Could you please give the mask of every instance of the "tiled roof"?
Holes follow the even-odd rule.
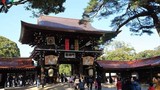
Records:
[[[152,67],[156,66],[160,66],[160,56],[156,56],[156,57],[149,58],[140,60],[124,61],[117,61],[103,60],[99,60],[95,61],[100,65],[98,66],[102,67],[107,70],[109,70],[113,69],[111,70],[116,69],[128,69],[137,68],[149,66],[154,66]]]
[[[34,66],[33,66],[31,58],[0,58],[0,69],[33,69],[36,67]]]

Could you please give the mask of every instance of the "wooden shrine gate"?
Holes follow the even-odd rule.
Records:
[[[33,47],[34,47],[34,49],[30,57],[39,62],[37,67],[38,67],[40,71],[41,77],[43,80],[43,76],[50,78],[55,80],[57,77],[59,64],[71,64],[72,68],[72,74],[89,75],[94,75],[94,62],[96,58],[100,55],[102,51],[98,49],[98,44],[99,46],[98,40],[100,40],[100,37],[104,35],[108,35],[113,37],[118,34],[116,32],[106,31],[99,30],[92,27],[90,23],[84,26],[85,25],[80,25],[78,24],[79,20],[78,19],[74,19],[62,18],[45,16],[41,16],[38,20],[38,24],[31,24],[23,22],[21,27],[22,27],[21,31],[20,42],[23,44],[27,44]]]

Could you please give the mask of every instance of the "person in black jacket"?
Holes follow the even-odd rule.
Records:
[[[132,90],[132,83],[130,78],[128,76],[127,78],[123,80],[122,85],[122,90]]]

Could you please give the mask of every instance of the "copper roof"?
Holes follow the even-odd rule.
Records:
[[[98,60],[96,61],[100,67],[102,67],[107,70],[123,69],[129,69],[138,68],[150,66],[154,67],[155,66],[160,66],[160,56],[155,56],[157,57],[148,58],[140,60],[125,61],[117,61],[103,60]]]
[[[33,66],[31,58],[0,58],[0,69],[33,69],[36,67],[34,66]]]
[[[75,35],[75,33],[80,34],[90,35],[94,35],[99,37],[105,34],[110,34],[108,35],[115,33],[117,35],[118,33],[114,31],[108,31],[104,30],[96,29],[94,27],[93,28],[89,22],[85,27],[84,25],[80,25],[78,24],[79,20],[79,19],[62,18],[60,17],[43,16],[42,16],[40,18],[39,16],[38,22],[37,24],[33,24],[27,23],[22,21],[21,24],[22,24],[21,26],[21,30],[20,39],[19,41],[23,44],[28,44],[32,41],[34,36],[33,37],[34,32],[41,31],[43,33],[54,33],[56,32],[63,33],[67,32],[71,34],[69,35]]]
[[[55,17],[51,16],[53,17],[49,16],[43,16],[39,17],[38,21],[38,25],[51,27],[58,28],[72,29],[76,30],[80,30],[93,31],[97,31],[97,29],[95,29],[94,26],[93,28],[89,22],[87,25],[81,24],[80,26],[79,21],[79,19],[64,18],[60,17]]]

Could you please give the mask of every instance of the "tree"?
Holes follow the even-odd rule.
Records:
[[[125,42],[119,41],[114,41],[110,43],[111,44],[106,45],[104,51],[104,55],[101,56],[103,61],[103,59],[108,60],[133,60],[136,53],[135,54],[135,49],[127,44],[123,43]]]
[[[156,56],[157,56],[157,54],[156,50],[147,50],[140,52],[134,57],[137,59],[141,59],[150,58]]]
[[[26,4],[26,10],[31,10],[33,14],[33,16],[37,16],[45,14],[46,15],[51,14],[49,13],[54,13],[56,14],[62,12],[64,12],[65,8],[63,6],[63,2],[64,4],[65,0],[1,0],[0,5],[1,6],[0,9],[1,14],[3,12],[7,13],[9,9],[13,6],[19,5],[22,4]]]
[[[0,57],[20,57],[20,51],[16,43],[4,37],[0,36]]]
[[[92,21],[93,18],[97,16],[100,18],[104,17],[107,18],[110,16],[114,17],[112,21],[111,22],[111,27],[113,27],[115,31],[120,31],[120,29],[124,26],[130,26],[130,31],[132,31],[136,33],[134,34],[141,35],[144,33],[151,34],[154,32],[151,30],[156,29],[159,35],[160,35],[160,0],[90,0],[90,1],[83,14],[83,17],[81,21],[80,20],[80,24],[84,24],[88,22],[88,21]]]
[[[70,72],[71,68],[71,65],[69,64],[61,64],[59,67],[59,73],[63,73],[67,75],[67,76],[71,75],[71,70]]]
[[[156,54],[154,55],[159,56],[160,56],[160,46],[159,46],[154,49]]]

